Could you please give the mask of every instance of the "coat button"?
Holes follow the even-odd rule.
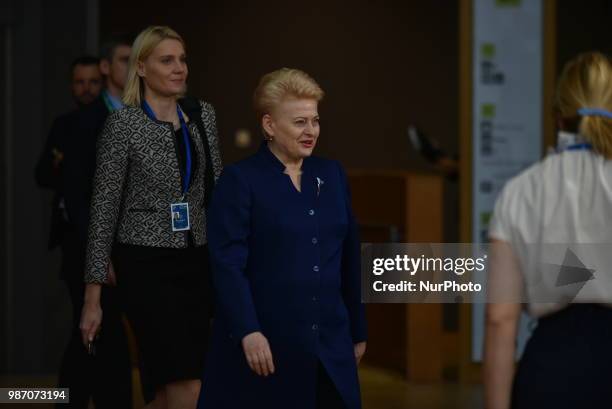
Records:
[[[315,272],[318,272],[319,270],[319,268],[316,264],[313,268],[314,273]]]
[[[315,331],[318,329],[318,325],[317,324],[313,324],[312,326],[312,330]]]
[[[308,213],[309,215],[313,216],[315,213],[316,212],[312,209],[310,209]]]
[[[318,242],[317,238],[315,237],[313,237],[311,241],[312,241],[312,244],[317,244]]]

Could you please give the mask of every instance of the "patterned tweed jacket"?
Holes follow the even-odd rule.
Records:
[[[191,143],[197,157],[197,166],[192,176],[190,188],[183,199],[176,137],[173,133],[173,124],[150,119],[140,107],[127,107],[111,113],[98,140],[96,165],[88,235],[85,281],[89,283],[102,283],[106,279],[112,246],[115,241],[142,246],[177,248],[187,247],[190,233],[196,246],[206,244],[205,199],[211,187],[205,185],[205,166],[212,166],[206,160],[205,147],[194,117],[190,119],[188,126],[191,137]],[[215,180],[219,177],[222,167],[219,149],[214,109],[210,104],[200,101],[201,117],[210,150],[210,156]],[[170,205],[178,202],[189,202],[191,231],[172,232]]]

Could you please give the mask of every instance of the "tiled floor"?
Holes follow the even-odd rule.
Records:
[[[481,387],[477,385],[439,384],[414,384],[405,382],[400,376],[394,373],[369,367],[360,367],[360,373],[363,401],[363,409],[478,409],[482,407]],[[0,377],[0,387],[31,387],[35,385],[41,387],[52,387],[55,383],[54,377],[27,378],[23,377]],[[0,409],[10,408],[23,409],[51,409],[53,405],[39,404],[20,404],[11,406],[7,404],[0,404]],[[137,399],[137,408],[141,408],[141,400]]]

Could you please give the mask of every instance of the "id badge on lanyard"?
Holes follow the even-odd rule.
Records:
[[[189,204],[186,202],[182,203],[174,203],[170,205],[171,215],[172,228],[173,232],[190,230],[189,209]]]
[[[181,111],[177,104],[177,111],[185,144],[186,152],[186,176],[182,188],[183,196],[180,203],[172,203],[170,206],[170,211],[172,230],[174,232],[185,231],[190,230],[189,205],[187,202],[182,202],[188,189],[191,176],[191,153],[189,147],[189,133]],[[155,114],[145,100],[142,104],[144,110],[149,117],[156,120]]]

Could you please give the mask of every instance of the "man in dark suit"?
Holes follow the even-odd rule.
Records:
[[[57,386],[70,388],[70,407],[87,408],[91,397],[97,408],[128,408],[132,406],[131,367],[127,338],[121,317],[121,303],[112,279],[103,291],[105,326],[98,339],[89,352],[82,345],[79,325],[84,299],[84,289],[83,276],[89,206],[88,196],[95,163],[95,141],[109,113],[121,107],[120,98],[127,75],[127,62],[131,49],[131,40],[118,38],[103,45],[101,59],[97,68],[104,77],[104,89],[93,98],[88,99],[87,104],[59,119],[47,144],[51,149],[46,149],[46,168],[42,160],[37,169],[37,181],[54,171],[52,187],[60,198],[62,219],[64,224],[62,235],[54,239],[62,248],[62,277],[66,283],[71,300],[73,313],[71,337],[63,357]]]
[[[67,221],[61,186],[61,167],[64,155],[64,145],[71,132],[70,128],[76,112],[90,104],[99,96],[102,86],[102,76],[100,70],[98,57],[84,56],[76,59],[71,66],[71,92],[77,106],[77,110],[59,116],[54,120],[41,155],[37,163],[35,171],[35,177],[37,184],[41,187],[51,189],[54,193],[50,231],[48,246],[51,251],[64,241],[65,231],[69,229]],[[63,278],[68,274],[69,266],[63,265],[60,271]]]
[[[102,45],[101,54],[100,69],[104,77],[104,88],[98,98],[85,109],[81,110],[74,118],[74,131],[80,135],[78,138],[73,138],[67,148],[70,152],[70,156],[64,163],[63,183],[65,187],[66,203],[67,211],[77,230],[77,234],[82,243],[86,242],[89,217],[89,206],[93,177],[95,170],[95,153],[97,137],[100,133],[110,112],[122,108],[121,96],[127,77],[127,65],[131,49],[131,43],[128,38],[122,37],[116,39]],[[111,275],[111,285],[115,275]]]

